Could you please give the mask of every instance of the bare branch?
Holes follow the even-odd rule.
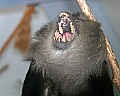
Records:
[[[120,69],[117,61],[112,49],[109,42],[108,41],[106,37],[105,40],[106,38],[107,50],[107,54],[108,60],[110,63],[112,67],[114,75],[113,81],[118,87],[120,91]]]
[[[86,1],[87,0],[77,0],[79,5],[82,10],[82,11],[90,20],[95,21],[96,21],[96,20],[91,11]]]

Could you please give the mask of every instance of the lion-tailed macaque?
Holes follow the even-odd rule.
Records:
[[[37,32],[36,33],[34,39],[36,40],[30,44],[26,58],[27,61],[31,61],[31,63],[28,71],[23,85],[22,96],[114,96],[113,91],[113,87],[111,79],[110,72],[111,69],[108,62],[107,57],[106,45],[105,41],[105,37],[100,27],[100,23],[92,21],[91,21],[82,13],[77,12],[72,14],[68,12],[61,12],[58,17],[58,21],[54,22],[52,21],[45,25]]]

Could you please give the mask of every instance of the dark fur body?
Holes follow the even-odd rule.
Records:
[[[109,65],[107,61],[106,50],[105,38],[100,28],[100,24],[96,22],[90,21],[85,18],[81,18],[81,15],[77,15],[73,15],[74,20],[78,20],[75,22],[76,34],[75,38],[73,41],[66,43],[58,44],[60,43],[54,43],[53,40],[53,35],[54,31],[56,28],[56,24],[55,22],[51,22],[41,28],[41,30],[37,32],[35,37],[36,41],[32,43],[28,51],[27,58],[27,60],[31,61],[31,64],[25,79],[23,87],[23,91],[22,96],[114,96],[113,91],[112,82],[109,75]]]

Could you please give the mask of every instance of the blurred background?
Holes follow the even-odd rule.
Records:
[[[41,26],[52,20],[56,20],[57,15],[62,11],[75,12],[80,11],[80,9],[78,3],[74,0],[1,0],[0,3],[0,96],[20,96],[23,82],[27,71],[29,66],[29,62],[27,62],[23,61],[23,55],[25,51],[29,45],[30,42],[32,37],[33,37],[35,32],[40,29]],[[111,45],[117,59],[120,65],[120,31],[119,33],[120,27],[120,13],[119,9],[120,9],[119,3],[120,5],[120,0],[87,0],[88,3],[93,13],[97,20],[98,21],[102,24],[102,28],[104,33],[110,42]]]

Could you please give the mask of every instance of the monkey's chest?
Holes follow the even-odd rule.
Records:
[[[82,90],[87,89],[83,87],[86,87],[82,85],[85,83],[87,84],[86,81],[89,77],[90,72],[88,72],[89,70],[84,67],[86,66],[81,66],[79,63],[79,65],[74,62],[75,63],[71,63],[69,62],[68,64],[66,63],[65,62],[63,66],[62,64],[60,65],[61,64],[57,65],[59,64],[52,66],[47,66],[48,70],[48,72],[51,79],[52,77],[53,82],[57,85],[58,85],[61,90],[62,91],[66,93],[66,94],[71,92],[71,93],[76,91],[80,89]]]

